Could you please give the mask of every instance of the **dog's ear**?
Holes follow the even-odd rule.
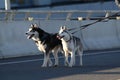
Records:
[[[67,30],[66,26],[61,26],[62,31],[63,30]]]
[[[38,24],[36,22],[34,25],[35,28],[38,28]]]
[[[33,22],[30,26],[30,27],[34,27],[34,26]]]

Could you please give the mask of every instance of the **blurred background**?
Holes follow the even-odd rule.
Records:
[[[53,8],[54,10],[54,7],[62,7],[68,6],[70,7],[70,6],[74,7],[72,6],[76,6],[76,8],[77,9],[84,10],[105,10],[103,9],[111,10],[115,10],[119,8],[115,5],[115,1],[114,0],[6,0],[6,1],[8,1],[10,3],[10,7],[12,10],[23,9],[27,9],[40,8],[38,9],[43,8],[47,8],[51,9]],[[0,3],[0,9],[3,10],[5,9],[5,4],[5,0],[3,0],[1,0]],[[70,9],[75,9],[75,8],[68,8],[67,9],[67,10]],[[61,8],[63,9],[62,10],[66,9],[67,8]],[[77,7],[80,6],[82,7]]]
[[[0,0],[0,58],[17,57],[23,56],[36,55],[41,54],[32,40],[28,40],[25,35],[25,33],[28,29],[31,23],[37,23],[39,26],[41,28],[47,32],[51,33],[55,33],[59,31],[59,27],[62,25],[66,25],[69,28],[78,27],[94,22],[99,19],[107,17],[113,15],[117,13],[119,13],[119,0]],[[75,33],[74,35],[80,38],[81,38],[83,45],[85,51],[92,50],[101,50],[112,49],[116,49],[120,48],[120,29],[119,24],[120,26],[119,18],[120,20],[119,14],[113,16],[108,19],[104,21],[101,21]]]

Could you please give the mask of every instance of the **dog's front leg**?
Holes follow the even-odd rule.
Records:
[[[68,57],[69,54],[66,50],[65,52],[65,66],[69,66]]]
[[[69,67],[72,67],[75,63],[75,55],[74,51],[69,54],[71,54],[71,58]]]
[[[42,66],[43,67],[47,67],[47,63],[49,59],[49,55],[45,53],[44,54],[44,60]]]

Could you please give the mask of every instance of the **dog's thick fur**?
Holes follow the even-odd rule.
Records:
[[[82,44],[79,38],[78,38],[74,36],[72,36],[72,35],[67,29],[64,25],[63,27],[61,27],[57,36],[62,42],[63,49],[65,53],[65,64],[69,66],[70,67],[72,67],[75,63],[75,52],[79,53],[80,57],[80,65],[82,66],[83,65],[82,60],[83,49]],[[68,61],[68,57],[70,53],[71,57],[70,64]]]
[[[58,51],[62,49],[62,45],[61,40],[60,40],[56,37],[57,35],[57,33],[53,34],[48,33],[43,30],[36,25],[38,24],[31,24],[31,26],[27,32],[26,33],[28,39],[32,39],[36,44],[39,50],[43,53],[44,53],[44,61],[42,67],[47,67],[47,63],[49,66],[52,66],[52,62],[50,58],[49,59],[49,55],[52,51],[55,59],[55,66],[59,65],[58,64],[58,54],[57,56]]]

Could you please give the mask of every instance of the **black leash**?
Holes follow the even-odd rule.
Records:
[[[70,31],[75,30],[77,30],[72,33],[72,34],[77,33],[75,32],[80,31],[75,29],[81,29],[79,30],[85,29],[85,28],[98,22],[100,22],[106,19],[109,19],[111,17],[117,16],[120,12],[118,12],[110,16],[103,18],[101,18],[94,22],[81,26],[75,28],[67,29]]]

